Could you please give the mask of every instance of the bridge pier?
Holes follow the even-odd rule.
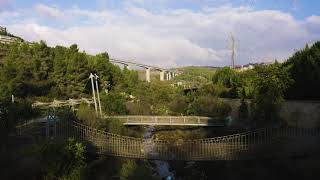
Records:
[[[124,68],[129,69],[127,70],[131,70],[131,66],[130,68],[129,64],[124,64]]]
[[[146,68],[146,80],[147,82],[151,82],[151,74],[150,73],[151,69],[150,68]]]
[[[165,73],[162,69],[160,72],[160,81],[164,81],[165,77]]]
[[[171,80],[172,79],[172,75],[171,72],[168,72],[168,80]]]

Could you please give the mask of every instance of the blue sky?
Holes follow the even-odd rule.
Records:
[[[227,4],[235,6],[249,6],[253,7],[258,10],[268,9],[279,10],[292,13],[295,17],[302,18],[315,14],[320,13],[320,1],[316,0],[233,0],[235,1],[227,0],[182,0],[178,1],[172,0],[159,0],[158,2],[152,1],[141,1],[137,0],[135,4],[137,4],[141,7],[156,11],[159,10],[159,3],[161,6],[160,8],[169,9],[189,9],[198,10],[206,6],[216,6],[223,5]],[[80,8],[93,10],[97,9],[101,9],[120,8],[127,1],[115,0],[105,0],[107,1],[99,0],[93,1],[75,0],[71,1],[51,0],[42,1],[34,0],[18,0],[8,1],[5,2],[9,2],[10,6],[15,9],[31,8],[36,4],[41,3],[49,5],[58,6],[62,8],[70,8],[76,6]],[[157,4],[156,8],[153,4]]]
[[[236,64],[243,64],[254,62],[270,61],[276,59],[282,61],[286,59],[295,51],[303,47],[308,43],[312,43],[320,39],[320,1],[316,0],[189,0],[115,0],[65,1],[49,0],[44,1],[28,0],[0,0],[0,25],[7,27],[9,31],[31,41],[45,40],[49,45],[54,46],[60,44],[67,46],[73,43],[77,43],[81,49],[93,54],[106,51],[113,57],[118,58],[130,59],[139,62],[169,67],[192,65],[217,65],[221,66],[230,64],[230,35],[233,34],[236,38],[237,51]]]

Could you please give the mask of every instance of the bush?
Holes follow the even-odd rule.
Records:
[[[107,126],[107,131],[111,133],[117,134],[121,134],[126,133],[124,125],[117,119],[108,119],[106,120]]]
[[[141,103],[140,101],[138,102],[127,102],[126,105],[128,112],[128,114],[133,115],[151,115],[152,113],[150,107],[150,105],[146,103]]]
[[[96,113],[94,108],[91,107],[86,104],[82,103],[83,104],[80,104],[79,110],[77,112],[77,117],[79,120],[81,122],[87,125],[92,127],[96,127],[96,128],[100,126],[101,124],[101,122]]]
[[[111,92],[109,94],[101,93],[101,101],[103,110],[106,114],[111,115],[123,115],[127,114],[126,104],[126,100],[125,96],[119,93]]]
[[[151,169],[144,164],[137,164],[136,161],[128,159],[126,159],[121,168],[119,172],[119,176],[121,180],[149,180],[156,179],[152,174]]]
[[[42,144],[36,152],[36,155],[38,155],[41,163],[41,173],[42,179],[49,179],[47,180],[56,179],[70,179],[75,180],[80,178],[82,170],[86,167],[85,158],[85,149],[83,145],[79,143],[77,143],[72,139],[67,139],[64,143],[60,144],[54,144],[46,143]]]
[[[256,120],[261,124],[268,123],[268,124],[275,123],[279,123],[280,117],[279,112],[281,105],[284,100],[284,93],[293,81],[290,77],[287,69],[282,68],[278,63],[272,65],[266,66],[260,66],[255,68],[254,70],[256,74],[253,81],[254,89],[254,97],[252,107],[254,118]]]
[[[218,117],[224,117],[228,116],[231,111],[231,107],[228,104],[217,98],[210,97],[204,96],[199,96],[201,97],[197,97],[191,105],[190,109],[189,110],[192,114],[201,116]]]

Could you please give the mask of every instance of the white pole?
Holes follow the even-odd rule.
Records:
[[[100,114],[101,118],[102,116],[102,112],[100,98],[98,85],[98,81],[97,81],[99,77],[98,78],[97,74],[93,75],[95,76],[96,82],[96,88],[97,92],[98,102]]]
[[[91,72],[89,77],[91,80],[93,95],[93,99],[94,101],[96,114],[98,114],[97,109],[97,104],[95,95],[94,84],[93,80],[94,76]]]

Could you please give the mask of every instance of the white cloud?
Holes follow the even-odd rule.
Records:
[[[77,43],[81,49],[91,53],[106,51],[113,57],[128,59],[132,59],[138,62],[164,66],[203,65],[229,65],[230,53],[227,40],[232,31],[236,36],[238,46],[237,63],[240,64],[262,60],[277,59],[282,60],[288,57],[294,50],[303,47],[305,43],[320,39],[319,16],[311,16],[303,20],[298,20],[289,14],[278,11],[265,10],[259,11],[246,7],[236,7],[224,6],[216,8],[207,8],[202,11],[196,11],[185,9],[167,10],[156,13],[133,5],[125,6],[125,9],[119,10],[92,11],[75,8],[63,10],[58,8],[42,5],[41,13],[53,18],[66,18],[72,20],[72,24],[62,29],[58,29],[48,23],[37,23],[38,16],[25,18],[34,18],[34,22],[21,23],[14,23],[8,26],[9,30],[29,40],[37,41],[41,39],[46,40],[49,45],[61,44],[66,45]]]
[[[38,14],[39,13],[41,15],[48,16],[49,18],[64,19],[65,17],[64,12],[58,9],[58,8],[47,6],[43,4],[37,4],[34,8]]]
[[[10,0],[0,0],[0,12],[3,10],[8,9],[9,6],[10,8]]]

